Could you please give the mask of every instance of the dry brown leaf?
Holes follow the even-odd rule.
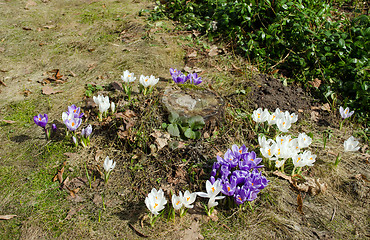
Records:
[[[64,182],[63,181],[64,165],[62,168],[63,169],[58,170],[58,173],[54,176],[53,181],[54,182],[57,180],[59,180],[60,183]]]
[[[312,81],[307,82],[310,83],[313,87],[318,88],[321,84],[321,80],[317,78],[316,78]]]
[[[74,215],[78,212],[82,210],[82,209],[86,207],[84,205],[80,207],[76,209],[77,208],[71,208],[66,217],[65,220],[70,220],[72,217]]]
[[[109,85],[111,85],[113,89],[119,91],[123,91],[122,84],[119,82],[113,82]]]
[[[154,130],[154,131],[155,132],[150,135],[155,138],[155,143],[157,144],[158,148],[158,150],[160,150],[167,145],[168,145],[168,141],[170,138],[170,134],[167,132],[162,132],[158,130]]]
[[[194,51],[188,54],[187,55],[186,57],[191,58],[195,58],[197,55],[197,51]]]
[[[330,103],[326,103],[322,105],[321,109],[325,111],[331,112],[331,108],[329,104]]]
[[[0,220],[9,220],[17,216],[18,215],[0,215]]]
[[[293,183],[292,178],[291,176],[287,176],[286,174],[281,172],[277,170],[273,172],[273,174],[286,180],[288,180],[292,185]]]
[[[369,182],[369,181],[365,175],[361,174],[357,174],[356,176],[355,174],[355,179],[360,180],[358,181],[363,180],[365,180],[363,181]]]
[[[213,45],[209,51],[208,55],[212,57],[213,56],[219,55],[218,54],[218,50],[217,46]]]
[[[42,93],[45,95],[49,95],[63,92],[64,91],[58,90],[54,90],[52,87],[48,86],[44,86],[42,89]]]
[[[319,120],[319,116],[320,116],[318,112],[314,111],[312,111],[311,114],[311,120],[315,122],[317,122]]]
[[[303,208],[303,201],[300,191],[297,196],[297,202],[298,206],[297,208],[298,212],[302,214],[303,215],[304,215]]]

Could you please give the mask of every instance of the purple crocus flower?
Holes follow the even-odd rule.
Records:
[[[86,138],[87,138],[91,135],[92,131],[92,127],[90,123],[88,126],[88,127],[82,129],[81,131],[81,135]]]
[[[236,170],[234,171],[233,171],[232,175],[234,175],[237,179],[236,183],[238,184],[236,185],[244,185],[245,182],[247,177],[249,177],[250,173],[247,171],[240,170]]]
[[[240,205],[241,204],[243,204],[246,200],[246,193],[245,189],[238,186],[237,186],[234,194],[234,198],[236,203]]]
[[[240,158],[242,154],[246,154],[248,152],[248,148],[245,148],[247,147],[243,144],[240,148],[235,144],[232,147],[232,151],[234,155],[234,157],[240,159]]]
[[[202,83],[201,77],[198,77],[197,73],[194,73],[187,75],[190,76],[189,79],[190,83],[196,85],[200,85],[198,84]]]
[[[222,179],[227,178],[228,178],[228,177],[230,173],[230,165],[222,164],[220,168],[220,172],[221,176]]]
[[[225,163],[226,161],[229,165],[230,163],[231,168],[233,168],[237,166],[238,164],[239,159],[237,158],[235,158],[235,156],[231,150],[229,149],[228,149],[225,154],[224,157]]]
[[[45,129],[46,125],[48,121],[48,116],[47,114],[41,115],[43,114],[38,114],[36,117],[35,115],[33,119],[36,125],[41,127]]]
[[[81,118],[70,118],[72,119],[67,119],[65,122],[65,124],[70,131],[74,131],[80,126],[82,121]]]
[[[245,191],[246,195],[246,200],[248,201],[252,201],[256,199],[257,197],[258,192],[259,194],[259,190],[253,191],[250,189],[248,189]]]
[[[213,185],[215,183],[216,179],[212,176],[211,175],[210,180],[211,184]]]
[[[212,167],[211,176],[215,177],[217,173],[217,172],[219,169],[221,164],[217,162],[214,162],[213,166]]]
[[[55,133],[57,131],[57,127],[56,124],[52,124],[52,129]]]
[[[176,77],[179,73],[182,73],[176,69],[172,68],[170,68],[170,73],[172,77]]]
[[[230,178],[230,182],[228,179],[223,179],[221,182],[222,187],[221,192],[225,195],[230,196],[234,195],[236,188],[236,177],[232,175]]]
[[[67,113],[70,114],[68,113],[72,113],[74,114],[74,118],[83,118],[81,117],[85,114],[83,112],[82,114],[80,107],[77,107],[77,106],[73,104],[74,105],[68,106],[68,110]]]
[[[265,167],[262,165],[258,165],[262,160],[262,158],[256,158],[256,154],[253,150],[252,152],[247,153],[243,155],[242,156],[241,160],[239,163],[239,169],[243,170],[248,171],[253,168],[258,168]]]
[[[187,80],[186,76],[180,72],[177,76],[173,77],[174,82],[178,84],[184,84]]]

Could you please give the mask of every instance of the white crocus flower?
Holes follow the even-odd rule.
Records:
[[[287,132],[290,127],[291,127],[291,123],[289,118],[285,118],[284,116],[277,119],[276,124],[278,128],[281,132]]]
[[[105,114],[111,106],[110,102],[109,101],[109,97],[107,96],[98,95],[98,97],[93,96],[93,98],[94,102],[98,105],[99,111],[99,119],[101,122],[102,118],[102,114]]]
[[[190,204],[193,204],[196,199],[196,193],[191,193],[187,190],[186,190],[183,197],[183,203],[184,207],[189,208],[193,208],[194,206]]]
[[[262,148],[266,146],[270,146],[275,142],[271,139],[268,139],[267,141],[265,136],[262,136],[262,138],[259,134],[258,138],[258,142],[259,144]]]
[[[258,108],[257,110],[253,111],[252,116],[252,118],[255,122],[260,123],[265,122],[267,119],[269,115],[268,111],[267,110],[266,108],[263,112],[262,108]]]
[[[276,168],[279,168],[283,166],[286,160],[287,159],[283,159],[281,160],[277,159],[275,163]]]
[[[218,205],[219,204],[215,201],[218,200],[225,198],[225,196],[217,196],[220,192],[222,188],[221,183],[219,180],[215,181],[214,184],[210,184],[212,183],[208,180],[206,182],[206,187],[207,193],[201,192],[197,192],[196,194],[201,197],[208,198],[209,198],[208,205],[208,210],[209,210],[213,207]]]
[[[304,160],[303,159],[302,154],[298,154],[293,157],[292,158],[293,163],[295,167],[302,167],[306,166],[306,164]]]
[[[145,199],[145,204],[152,214],[156,215],[160,214],[158,213],[165,208],[165,203],[166,205],[167,201],[164,196],[164,193],[161,189],[157,191],[154,187],[152,190]]]
[[[358,146],[359,142],[360,141],[358,141],[352,136],[345,141],[344,142],[344,151],[355,151],[359,150],[360,147]]]
[[[290,122],[293,123],[297,122],[298,118],[298,115],[294,113],[290,114],[287,110],[286,112],[285,110],[284,115],[286,119],[290,119]]]
[[[298,136],[298,144],[299,148],[305,148],[309,146],[312,142],[312,139],[305,133],[300,133]]]
[[[266,145],[261,148],[260,147],[260,151],[263,156],[263,157],[267,158],[271,160],[272,158],[275,154],[276,147],[276,143],[274,141],[270,147],[270,145]]]
[[[179,196],[176,196],[174,193],[172,196],[172,204],[174,209],[177,210],[181,209],[181,208],[183,205],[183,195],[181,191],[179,191]]]
[[[148,76],[141,75],[139,80],[141,84],[144,88],[146,88],[150,86],[153,86],[157,84],[159,80],[159,78],[155,78],[152,74],[150,77]]]
[[[313,166],[314,161],[315,163],[316,155],[312,154],[311,151],[304,151],[302,154],[303,162],[304,160],[305,165],[309,166]]]
[[[113,102],[111,102],[111,107],[110,105],[112,113],[112,115],[115,111],[115,103]]]
[[[278,114],[275,112],[270,114],[269,114],[267,118],[268,125],[272,125],[277,123],[276,122],[278,118]]]
[[[159,82],[159,78],[155,78],[155,76],[151,75],[149,78],[149,86],[153,86],[157,84]]]
[[[126,83],[134,82],[136,80],[136,76],[135,78],[134,73],[131,73],[127,70],[126,69],[123,73],[123,75],[121,75],[121,79]]]
[[[108,155],[105,159],[103,166],[105,170],[106,174],[105,172],[105,183],[107,183],[112,170],[115,168],[116,164],[117,163],[110,159],[109,160],[109,156]]]

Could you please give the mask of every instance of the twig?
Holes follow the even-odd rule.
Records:
[[[223,224],[221,225],[226,228],[231,232],[233,231],[227,226],[228,225]]]
[[[1,80],[0,79],[0,84],[4,85],[6,87],[8,86]]]
[[[135,231],[140,237],[148,238],[148,236],[144,234],[139,231],[130,223],[129,222],[129,227]]]
[[[288,54],[281,60],[271,67],[271,69],[275,68],[276,66],[284,62],[288,56],[289,56],[292,50],[290,50]]]
[[[333,221],[334,218],[336,213],[336,208],[334,205],[333,212],[332,216],[330,220],[331,221]]]

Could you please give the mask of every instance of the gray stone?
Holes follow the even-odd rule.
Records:
[[[215,93],[205,89],[187,89],[183,90],[177,87],[167,86],[165,89],[162,101],[166,108],[168,112],[177,112],[181,116],[187,117],[198,116],[196,115],[202,116],[206,121],[212,117],[217,115],[221,110],[223,106],[223,102],[222,98]]]

